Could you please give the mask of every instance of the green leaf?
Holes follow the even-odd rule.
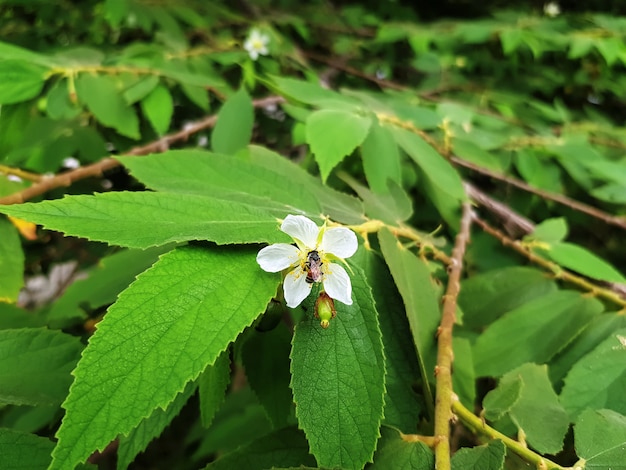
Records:
[[[186,97],[193,103],[195,104],[205,111],[209,111],[209,96],[207,91],[204,87],[189,85],[182,82],[181,88]]]
[[[586,408],[598,409],[609,408],[622,413],[626,413],[626,404],[623,399],[626,382],[626,327],[612,333],[610,337],[605,340],[573,366],[565,379],[565,384],[561,393],[561,402],[572,418],[576,417]]]
[[[5,218],[0,218],[0,302],[16,302],[19,292],[24,284],[24,252],[21,245],[21,241],[16,228]]]
[[[230,470],[234,469],[261,470],[271,468],[292,466],[300,468],[300,465],[315,466],[315,459],[310,455],[308,445],[304,435],[298,428],[285,428],[262,437],[216,460],[204,468],[208,470]]]
[[[186,383],[197,378],[207,365],[214,363],[220,353],[262,312],[276,291],[278,278],[260,270],[255,259],[256,249],[181,247],[165,255],[122,293],[99,325],[74,373],[75,379],[64,405],[66,413],[57,435],[59,441],[54,453],[51,469],[70,468],[83,461],[96,449],[101,450],[119,434],[127,434],[158,407],[165,408],[184,387]]]
[[[51,88],[46,97],[46,111],[49,117],[56,120],[67,119],[72,119],[79,115],[81,111],[81,108],[71,101],[68,86],[68,82],[67,78],[62,80],[57,80]]]
[[[120,91],[117,87],[115,79],[107,75],[94,75],[87,73],[81,73],[76,80],[76,88],[79,100],[86,105],[96,118],[99,121],[105,126],[114,128],[119,134],[136,140],[140,138],[139,125],[139,121],[134,109],[126,103]]]
[[[144,420],[126,436],[119,437],[119,445],[117,451],[117,469],[122,470],[127,469],[139,453],[144,451],[152,440],[159,436],[163,431],[180,412],[182,408],[187,402],[196,389],[196,385],[190,381],[183,392],[179,393],[173,401],[168,405],[166,409],[156,408],[149,417]]]
[[[379,232],[379,239],[383,255],[403,300],[413,339],[418,356],[423,379],[426,384],[433,381],[433,373],[436,361],[436,332],[439,325],[440,315],[438,292],[425,262],[403,247],[386,227]]]
[[[366,468],[373,470],[401,469],[424,470],[429,470],[433,469],[435,465],[433,452],[423,443],[418,441],[413,442],[404,439],[402,435],[396,430],[385,426],[381,427],[381,435],[374,458],[374,463]]]
[[[472,350],[470,341],[466,338],[454,337],[453,342],[454,360],[453,389],[458,396],[460,401],[467,407],[471,408],[474,406],[476,398],[476,379],[474,369]]]
[[[141,102],[141,107],[144,114],[158,135],[162,135],[166,133],[169,128],[173,112],[174,105],[172,97],[167,87],[158,84]]]
[[[31,63],[24,62],[19,60],[0,60],[0,92],[0,104],[4,105],[9,104],[17,103],[31,99],[39,95],[45,82],[46,69]]]
[[[45,318],[41,314],[17,307],[17,305],[0,302],[0,329],[35,328],[45,326]]]
[[[567,221],[564,217],[560,217],[545,220],[536,226],[532,233],[527,238],[532,240],[536,240],[547,243],[558,243],[565,239],[568,233],[568,226]]]
[[[337,316],[326,330],[322,329],[318,320],[312,315],[296,326],[291,357],[292,387],[296,404],[296,413],[300,427],[304,430],[312,452],[320,466],[360,469],[373,457],[383,412],[384,379],[385,371],[381,335],[370,289],[360,268],[352,264],[353,303],[350,307],[336,301]]]
[[[564,267],[596,279],[612,282],[626,283],[626,278],[610,264],[584,248],[575,244],[565,242],[553,243],[547,253],[552,260]]]
[[[500,470],[504,468],[504,462],[506,454],[506,448],[502,441],[498,440],[491,440],[488,444],[471,448],[463,448],[454,454],[451,462],[453,470]]]
[[[365,139],[373,120],[370,115],[362,115],[349,111],[330,109],[323,109],[314,112],[309,115],[306,122],[306,141],[311,146],[311,150],[319,166],[322,180],[325,181],[333,168],[356,149]]]
[[[534,364],[525,364],[503,376],[501,380],[505,387],[509,387],[511,382],[521,380],[523,384],[519,398],[510,407],[508,414],[519,430],[523,431],[529,444],[541,453],[555,454],[562,450],[564,438],[569,426],[569,418],[552,387],[548,377],[547,366],[541,366]]]
[[[72,196],[57,200],[0,207],[1,212],[41,224],[49,229],[61,231],[66,234],[133,248],[144,248],[191,240],[210,240],[219,244],[240,243],[271,242],[281,238],[277,228],[276,216],[285,217],[286,211],[275,209],[271,212],[251,205],[194,195],[148,192],[116,192],[85,196]]]
[[[124,90],[123,95],[125,101],[129,106],[144,99],[159,85],[159,77],[155,75],[146,75],[148,76],[141,77]]]
[[[386,265],[381,257],[370,250],[360,248],[352,259],[365,271],[368,283],[372,288],[372,292],[376,307],[380,314],[379,319],[385,356],[386,374],[385,382],[386,388],[384,416],[384,423],[408,434],[415,431],[424,407],[423,402],[414,389],[413,384],[420,381],[420,371],[415,349],[401,298]]]
[[[493,270],[473,276],[462,282],[459,298],[459,304],[463,312],[463,325],[469,328],[479,329],[491,323],[505,313],[521,306],[532,300],[543,296],[557,290],[556,283],[543,272],[536,269],[518,266]]]
[[[465,199],[465,194],[459,174],[440,154],[419,136],[406,130],[393,127],[391,130],[397,143],[416,162],[420,169],[424,179],[421,190],[429,198],[445,220],[454,228],[458,227],[458,212],[461,201]]]
[[[251,100],[244,87],[230,97],[223,105],[218,113],[217,122],[211,136],[211,147],[216,152],[226,154],[233,154],[247,146],[251,139],[254,120],[254,109]]]
[[[467,138],[461,138],[457,137],[453,139],[453,150],[462,159],[470,162],[487,169],[500,173],[503,171],[503,165],[499,158],[480,147],[475,143]]]
[[[519,375],[513,375],[507,374],[507,376],[503,377],[496,388],[488,392],[483,401],[484,414],[485,418],[492,421],[496,421],[502,418],[519,401],[524,383],[522,379]]]
[[[71,382],[70,373],[78,360],[82,347],[79,339],[59,332],[40,328],[32,329],[0,330],[0,404],[33,405],[59,405],[66,396]]]
[[[296,79],[275,76],[271,76],[272,82],[279,90],[281,94],[289,96],[303,103],[319,105],[326,104],[330,102],[339,102],[352,103],[354,101],[335,92],[324,88],[318,84]]]
[[[626,189],[623,184],[619,183],[611,183],[601,186],[590,191],[590,193],[594,198],[614,204],[626,204]]]
[[[377,121],[374,121],[365,139],[362,143],[361,150],[364,172],[370,187],[375,193],[383,194],[388,192],[387,180],[391,180],[398,184],[402,183],[401,172],[401,159],[398,147],[388,129],[379,125]]]
[[[268,416],[276,429],[284,428],[289,423],[293,407],[293,399],[289,384],[290,380],[289,357],[291,350],[291,334],[284,325],[280,324],[275,329],[265,332],[256,331],[252,332],[243,345],[242,352],[242,359],[250,386],[267,412]]]
[[[511,55],[523,42],[523,30],[517,27],[509,28],[502,31],[500,35],[500,38],[504,55],[507,56]]]
[[[231,200],[239,200],[260,207],[268,204],[279,203],[283,204],[285,213],[299,213],[303,211],[310,217],[318,217],[322,211],[314,191],[294,179],[246,159],[228,155],[215,154],[200,150],[175,150],[147,157],[117,157],[134,176],[151,189],[159,191],[185,193],[221,197]],[[289,162],[294,172],[300,169]]]
[[[8,429],[0,429],[0,468],[8,470],[43,470],[47,469],[51,459],[50,455],[54,447],[54,443],[46,438],[35,435]]]
[[[230,382],[230,359],[228,349],[219,355],[214,364],[207,366],[199,378],[199,392],[201,421],[204,428],[209,428],[218,410],[224,399],[228,385]]]
[[[586,460],[583,468],[592,470],[617,469],[624,469],[624,455],[626,455],[626,416],[620,414],[610,410],[584,410],[577,419],[574,429],[575,448],[578,456]]]
[[[477,376],[498,376],[526,362],[545,363],[577,336],[592,318],[603,311],[603,305],[597,299],[586,297],[575,291],[557,291],[535,299],[509,312],[490,325],[478,338],[474,346],[475,367]]]

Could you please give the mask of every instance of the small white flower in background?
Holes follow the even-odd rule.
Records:
[[[73,157],[67,157],[63,159],[62,164],[63,168],[74,169],[80,167],[80,161],[77,159]]]
[[[10,182],[20,183],[24,180],[18,176],[13,174],[9,174],[7,175],[6,176],[7,180],[12,181]]]
[[[270,272],[278,272],[288,268],[292,268],[285,278],[283,286],[285,299],[288,307],[295,308],[310,294],[313,282],[322,282],[324,289],[328,296],[347,305],[352,305],[351,293],[352,289],[350,278],[345,269],[334,261],[342,261],[355,253],[358,247],[356,234],[348,228],[340,227],[326,228],[326,226],[318,227],[312,220],[300,215],[288,215],[281,224],[281,230],[293,238],[297,246],[284,243],[273,244],[261,249],[257,256],[257,261],[263,270]]]
[[[269,44],[270,40],[269,36],[260,32],[260,31],[256,29],[252,29],[248,37],[244,43],[244,49],[249,53],[251,60],[257,60],[260,55],[268,55],[269,53],[267,46]]]
[[[545,15],[550,17],[554,17],[558,16],[561,12],[559,4],[555,2],[550,2],[544,5],[544,13]]]

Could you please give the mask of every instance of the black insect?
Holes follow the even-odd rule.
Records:
[[[307,275],[306,282],[310,284],[316,282],[320,282],[322,278],[322,274],[321,267],[323,263],[322,262],[319,254],[317,250],[313,250],[308,253],[307,257],[307,261],[305,263],[305,268]]]

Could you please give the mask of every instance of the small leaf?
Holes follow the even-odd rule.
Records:
[[[476,400],[476,382],[471,345],[469,339],[458,337],[453,337],[453,343],[454,361],[453,388],[459,399],[466,407],[473,408]]]
[[[597,199],[611,203],[616,204],[626,204],[626,189],[622,183],[611,183],[595,188],[590,191],[590,194]]]
[[[586,408],[598,409],[609,408],[622,413],[626,413],[626,404],[623,399],[626,386],[626,327],[612,333],[610,337],[597,346],[593,351],[586,355],[573,366],[565,379],[565,384],[561,393],[561,402],[572,418],[576,417]]]
[[[502,378],[496,388],[488,392],[483,401],[483,406],[485,413],[485,418],[492,421],[496,421],[502,418],[502,416],[509,412],[514,405],[518,402],[521,394],[524,383],[520,376],[508,374]]]
[[[594,298],[584,297],[579,293],[572,291],[557,291],[531,301],[509,312],[490,325],[478,338],[474,346],[475,367],[477,376],[498,376],[526,362],[545,363],[577,336],[592,318],[603,311],[603,304]]]
[[[118,133],[136,140],[140,138],[139,125],[139,121],[134,109],[126,103],[113,78],[106,75],[94,75],[87,73],[81,73],[76,80],[76,88],[79,100],[86,105],[96,118],[99,121],[105,126],[114,128]]]
[[[403,469],[422,470],[430,470],[435,468],[434,456],[432,452],[424,443],[417,441],[410,441],[406,436],[402,436],[397,430],[384,426],[381,429],[381,437],[378,443],[376,452],[373,464],[366,468],[374,470]]]
[[[550,258],[562,266],[595,279],[612,282],[626,283],[626,278],[610,264],[584,248],[575,244],[563,242],[553,244],[547,252]]]
[[[119,444],[117,452],[117,469],[122,470],[127,469],[139,453],[144,451],[152,440],[159,436],[163,431],[180,412],[196,389],[196,385],[190,381],[183,392],[179,393],[173,401],[168,405],[166,409],[157,408],[150,416],[144,420],[126,436],[119,437]]]
[[[242,88],[230,97],[224,104],[218,113],[217,122],[211,136],[211,147],[216,152],[226,154],[233,154],[247,146],[251,139],[254,120],[254,111],[251,99],[244,88]]]
[[[204,87],[189,85],[182,83],[181,88],[183,92],[191,102],[195,104],[205,111],[209,111],[209,96],[207,91]]]
[[[141,102],[141,107],[144,114],[158,135],[162,135],[166,133],[169,128],[173,112],[174,105],[172,97],[167,87],[158,84]]]
[[[123,95],[125,102],[129,105],[131,105],[142,100],[152,92],[159,84],[159,77],[155,75],[148,75],[141,78],[124,90]]]
[[[375,192],[379,194],[383,194],[388,192],[387,181],[391,180],[398,184],[402,183],[401,172],[401,159],[398,147],[388,129],[379,125],[376,120],[372,125],[367,136],[363,142],[361,148],[363,167],[370,188]]]
[[[204,468],[208,470],[231,470],[235,469],[258,470],[281,467],[300,467],[304,465],[315,467],[315,459],[310,455],[308,445],[303,433],[297,428],[285,428],[259,438],[216,460]]]
[[[217,411],[223,402],[230,379],[230,359],[228,349],[219,355],[214,364],[207,366],[199,378],[199,392],[201,421],[204,428],[209,428]]]
[[[452,458],[452,470],[500,470],[504,468],[504,462],[506,454],[506,448],[502,441],[498,440],[491,440],[488,444],[471,448],[463,448],[456,452]]]
[[[127,434],[158,407],[166,408],[188,382],[196,379],[206,366],[213,363],[230,342],[263,311],[276,291],[279,278],[259,270],[255,259],[256,249],[183,247],[162,256],[159,262],[141,275],[118,299],[100,323],[74,373],[75,381],[63,406],[67,411],[57,435],[59,441],[53,455],[52,469],[71,468],[83,461],[96,449],[101,450],[119,434]]]
[[[49,117],[56,120],[67,119],[72,119],[79,115],[81,111],[81,108],[71,101],[68,88],[68,79],[63,79],[55,82],[48,93],[46,101],[46,111]]]
[[[565,239],[568,233],[568,227],[567,220],[563,217],[555,218],[545,220],[536,226],[532,233],[527,238],[532,240],[536,240],[551,244],[560,242]]]
[[[24,254],[18,232],[14,226],[5,218],[0,218],[0,302],[16,302],[19,292],[24,284]]]
[[[0,104],[4,105],[22,102],[38,96],[42,89],[45,82],[45,69],[34,64],[17,60],[0,60],[0,75],[2,78],[0,81]]]
[[[626,416],[620,414],[610,410],[588,410],[582,412],[576,421],[574,429],[575,448],[578,456],[585,459],[585,469],[595,469],[599,470],[624,468],[624,455],[626,455]]]
[[[503,165],[498,157],[478,146],[478,145],[468,138],[460,138],[458,137],[453,139],[453,149],[456,154],[464,160],[471,162],[481,167],[489,169],[495,172],[502,173],[503,171]]]
[[[380,331],[370,289],[360,268],[352,265],[353,303],[350,307],[336,301],[337,316],[328,329],[322,330],[318,320],[311,315],[296,327],[291,357],[292,387],[296,404],[296,413],[300,427],[304,430],[312,452],[320,466],[360,469],[373,457],[383,412],[384,378],[385,371]]]
[[[403,300],[413,339],[420,363],[423,379],[426,383],[433,381],[433,375],[436,359],[436,346],[435,339],[440,317],[438,292],[430,275],[429,269],[423,261],[398,243],[395,237],[385,228],[379,232],[379,239],[383,255]]]
[[[277,229],[276,217],[283,217],[289,212],[284,209],[273,208],[271,212],[255,206],[213,198],[192,195],[150,192],[114,192],[92,195],[69,196],[63,199],[7,206],[0,206],[0,212],[26,219],[66,234],[133,248],[145,248],[190,240],[209,240],[220,244],[270,242],[277,241],[281,236]]]
[[[65,397],[72,380],[70,374],[77,362],[82,348],[79,339],[63,333],[41,328],[35,329],[0,330],[0,404],[33,405],[59,405]]]
[[[310,114],[306,122],[306,140],[309,144],[319,166],[322,180],[325,181],[333,168],[356,149],[365,140],[372,122],[372,118],[348,111],[331,109],[321,109]]]
[[[51,459],[50,455],[54,447],[54,443],[48,439],[36,435],[9,429],[0,429],[0,468],[14,470],[43,470],[47,469]]]

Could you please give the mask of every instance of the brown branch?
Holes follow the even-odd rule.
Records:
[[[21,203],[59,187],[69,186],[75,182],[90,177],[100,177],[104,172],[121,165],[118,161],[111,157],[107,157],[95,163],[85,166],[50,177],[44,177],[38,182],[22,191],[0,198],[0,204],[10,204]],[[143,155],[162,152],[166,150],[174,143],[186,140],[192,135],[202,130],[213,127],[217,121],[217,113],[203,119],[187,125],[181,130],[144,145],[135,147],[122,155]],[[253,100],[253,107],[263,107],[284,102],[284,98],[280,96],[270,96],[262,99]]]
[[[510,185],[539,196],[545,199],[551,200],[577,211],[583,213],[600,220],[610,225],[616,226],[626,230],[626,218],[615,216],[598,209],[594,207],[569,198],[563,195],[536,188],[520,180],[497,173],[479,166],[455,156],[451,156],[450,160],[457,165],[462,166],[476,172],[490,177],[506,183]]]
[[[593,295],[607,300],[619,306],[623,309],[626,309],[626,300],[615,292],[611,290],[592,283],[587,280],[564,269],[559,265],[540,256],[531,251],[528,247],[518,240],[513,240],[497,229],[475,215],[473,221],[483,229],[487,233],[498,239],[505,246],[511,248],[532,262],[551,272],[555,278],[569,283],[589,292]]]
[[[470,238],[470,228],[473,217],[472,209],[470,203],[464,203],[460,230],[456,238],[455,245],[452,252],[451,263],[449,267],[449,278],[443,304],[443,309],[441,321],[438,331],[438,351],[436,373],[435,425],[434,432],[436,445],[435,449],[436,469],[441,470],[447,470],[451,469],[450,456],[450,422],[453,417],[452,406],[453,397],[452,368],[453,357],[452,332],[456,318],[457,300],[460,290],[460,280],[465,250]]]

